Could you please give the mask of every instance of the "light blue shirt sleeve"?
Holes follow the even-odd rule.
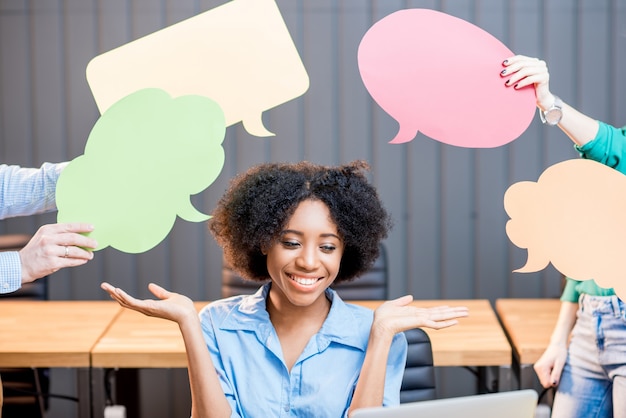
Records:
[[[55,192],[58,179],[63,169],[67,166],[68,162],[55,164],[51,163],[45,163],[39,168],[24,168],[19,166],[0,164],[0,219],[21,216],[27,216],[51,211],[56,209]],[[12,251],[10,252],[0,252],[0,294],[13,292],[21,288],[21,264],[18,252]]]
[[[6,252],[0,252],[0,294],[9,293],[18,290],[21,286],[21,264],[19,255],[17,251],[8,251]]]
[[[55,164],[45,163],[39,168],[25,168],[14,165],[0,165],[0,219],[37,214],[51,211],[56,209],[55,193],[57,181],[63,169],[68,162]]]

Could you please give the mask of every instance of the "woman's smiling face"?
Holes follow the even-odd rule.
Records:
[[[331,218],[328,207],[322,202],[318,200],[305,200],[299,204],[286,226],[277,239],[267,251],[267,267],[272,280],[272,292],[278,291],[276,295],[282,302],[297,306],[310,306],[323,295],[325,291],[333,282],[338,274],[343,253],[343,242],[338,232],[337,227]]]

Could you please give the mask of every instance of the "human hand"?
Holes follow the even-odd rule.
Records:
[[[405,296],[385,302],[376,309],[374,313],[374,321],[372,327],[372,331],[376,333],[382,333],[392,337],[396,333],[419,327],[426,327],[436,329],[440,329],[452,326],[458,323],[457,318],[468,317],[468,307],[457,307],[441,306],[429,308],[423,308],[411,305],[413,298],[410,294]]]
[[[567,347],[564,345],[550,344],[533,367],[543,387],[546,388],[557,386],[567,357]]]
[[[61,223],[41,226],[28,243],[19,252],[22,270],[22,283],[28,283],[57,271],[62,268],[79,266],[85,264],[94,257],[94,253],[84,248],[96,248],[98,242],[82,234],[93,231],[93,225],[81,223]]]
[[[146,299],[142,300],[137,299],[129,295],[122,289],[115,287],[108,283],[104,282],[100,286],[104,290],[123,307],[137,311],[145,315],[170,320],[181,324],[184,319],[190,316],[197,317],[197,313],[191,299],[183,295],[168,291],[162,287],[150,282],[148,286],[149,289],[159,300]]]
[[[552,106],[554,102],[554,96],[549,89],[549,73],[545,61],[535,58],[520,55],[516,55],[507,59],[503,62],[504,68],[501,73],[501,77],[509,77],[505,84],[507,86],[519,89],[529,85],[534,85],[536,95],[537,105],[544,110]]]

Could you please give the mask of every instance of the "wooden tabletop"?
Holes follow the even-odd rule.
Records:
[[[109,301],[45,301],[1,300],[0,305],[0,367],[90,367],[90,351],[115,317],[122,309],[117,302]]]
[[[488,300],[473,300],[415,300],[412,305],[423,307],[432,307],[444,305],[453,306],[466,306],[469,310],[469,317],[459,319],[458,325],[439,330],[423,328],[430,337],[433,353],[434,366],[502,366],[511,364],[511,347]],[[378,301],[348,301],[348,303],[354,303],[372,308],[376,307],[382,302]]]
[[[561,304],[560,299],[497,299],[496,304],[496,311],[502,322],[503,326],[508,335],[521,364],[532,364],[536,362],[546,349],[552,332],[557,320]]]
[[[184,344],[177,325],[171,321],[149,317],[131,310],[124,310],[115,320],[107,331],[92,350],[92,367],[148,368],[182,368],[187,366]],[[431,338],[435,366],[486,366],[511,365],[511,348],[492,308],[488,300],[447,300],[445,301],[415,301],[414,304],[424,307],[446,304],[452,306],[468,306],[470,317],[460,319],[460,323],[450,328],[436,331],[425,329]],[[372,308],[377,306],[383,301],[347,301]],[[198,310],[210,302],[196,302]]]
[[[92,366],[108,368],[112,367],[127,368],[183,368],[187,367],[186,353],[182,337],[177,324],[171,321],[147,316],[129,309],[124,309],[122,313],[118,316],[92,350]],[[210,302],[194,302],[198,311]]]

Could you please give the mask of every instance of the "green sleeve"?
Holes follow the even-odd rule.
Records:
[[[577,289],[577,286],[580,282],[567,277],[566,280],[566,284],[562,293],[560,300],[565,302],[569,302],[578,303],[578,301],[580,294]]]
[[[580,153],[583,158],[594,160],[617,170],[626,175],[626,127],[617,128],[598,120],[599,128],[595,138],[583,146],[574,146]]]

